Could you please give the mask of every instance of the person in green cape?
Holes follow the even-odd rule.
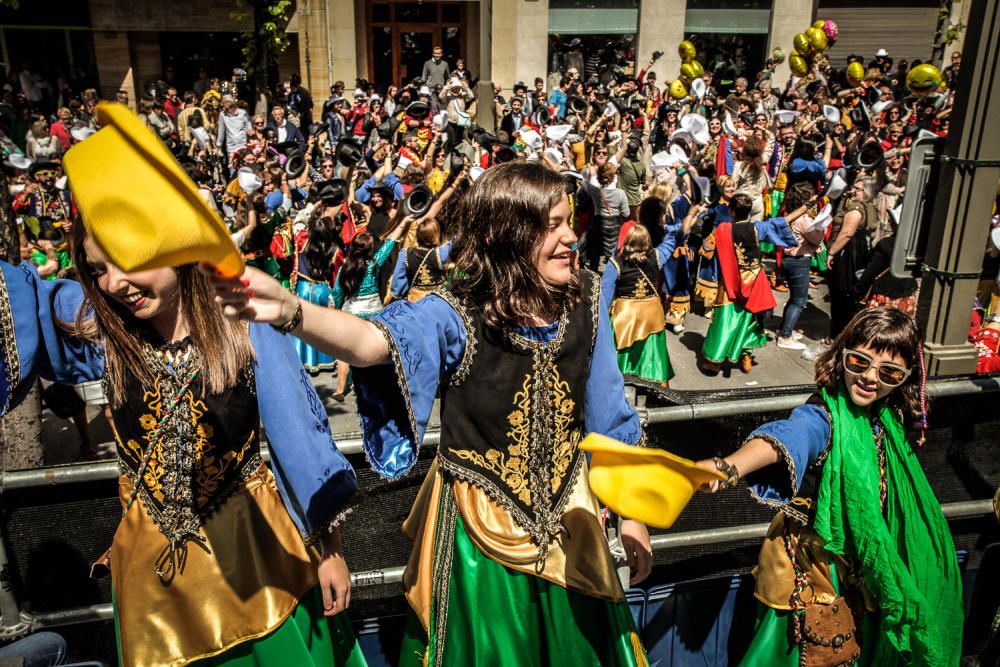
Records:
[[[816,362],[817,393],[784,420],[768,423],[752,432],[737,451],[725,457],[698,462],[705,468],[721,470],[730,478],[702,488],[710,493],[731,487],[744,475],[755,500],[779,510],[766,535],[754,573],[759,604],[754,636],[741,664],[774,666],[833,664],[954,666],[960,663],[963,628],[963,596],[955,549],[947,523],[907,436],[906,425],[914,416],[922,433],[927,425],[921,342],[913,318],[892,307],[860,311]]]

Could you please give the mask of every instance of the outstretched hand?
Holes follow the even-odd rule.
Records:
[[[625,550],[630,570],[630,577],[629,586],[637,585],[647,578],[651,572],[653,561],[653,557],[649,534],[645,524],[635,520],[622,520],[621,533],[622,544]]]
[[[697,491],[704,493],[715,493],[719,491],[723,482],[718,479],[713,479],[712,481],[704,483],[698,487]],[[701,468],[714,472],[718,472],[718,469],[713,459],[705,459],[696,462],[696,465]]]
[[[247,266],[241,278],[222,278],[211,265],[203,264],[198,267],[208,278],[215,290],[215,301],[222,309],[224,317],[231,320],[245,320],[280,325],[289,321],[295,313],[297,298],[266,273]]]

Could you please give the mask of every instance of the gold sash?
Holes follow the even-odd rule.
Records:
[[[617,350],[624,350],[656,333],[663,331],[665,327],[665,316],[661,301],[658,296],[652,296],[640,299],[616,298],[611,305],[611,319]]]

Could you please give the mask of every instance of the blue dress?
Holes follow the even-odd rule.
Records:
[[[295,289],[297,296],[310,303],[324,307],[333,308],[332,290],[328,282],[310,278],[308,259],[300,253]],[[295,337],[293,339],[296,350],[303,365],[310,373],[314,373],[335,368],[337,360]]]

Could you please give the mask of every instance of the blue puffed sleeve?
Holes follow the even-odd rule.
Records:
[[[765,220],[757,221],[753,224],[755,224],[759,241],[772,243],[773,245],[784,248],[787,247],[795,247],[797,242],[790,229],[789,225],[784,217],[778,217]]]
[[[760,438],[769,442],[781,453],[782,461],[747,475],[746,479],[752,495],[762,503],[774,506],[784,505],[792,499],[800,486],[806,469],[815,462],[830,442],[830,424],[827,412],[820,406],[808,403],[794,409],[787,419],[766,423],[751,433],[745,440]]]
[[[644,444],[644,434],[637,414],[625,397],[624,380],[617,363],[608,310],[604,305],[602,294],[598,317],[598,328],[591,358],[584,409],[584,428],[586,433],[596,432],[628,444]]]
[[[392,363],[364,368],[352,368],[365,452],[373,469],[382,477],[395,478],[406,474],[417,461],[420,446],[430,417],[440,378],[452,374],[457,368],[465,352],[466,338],[465,328],[458,313],[441,297],[431,294],[415,303],[400,301],[391,303],[378,315],[368,320],[377,326],[388,342]]]
[[[103,375],[103,360],[99,348],[64,331],[58,323],[74,323],[83,299],[82,287],[77,282],[65,280],[43,281],[32,263],[24,262],[16,266],[0,261],[0,416],[18,404],[32,387],[36,376],[68,384],[77,384],[98,379]]]
[[[268,438],[271,468],[286,509],[305,539],[310,542],[346,514],[348,506],[358,487],[354,470],[341,452],[337,449],[330,431],[327,414],[304,369],[290,337],[280,333],[268,325],[250,324],[250,335],[256,358],[255,370],[259,412]]]
[[[408,292],[410,287],[406,269],[406,263],[407,251],[404,247],[399,253],[391,280],[391,291],[393,296],[397,298],[403,298]]]
[[[619,276],[618,264],[619,258],[613,258],[607,262],[604,273],[601,280],[601,307],[605,312],[609,312],[614,295],[617,281]]]
[[[655,250],[657,254],[659,264],[661,268],[665,265],[672,256],[680,240],[681,232],[681,224],[666,227],[664,238]]]

